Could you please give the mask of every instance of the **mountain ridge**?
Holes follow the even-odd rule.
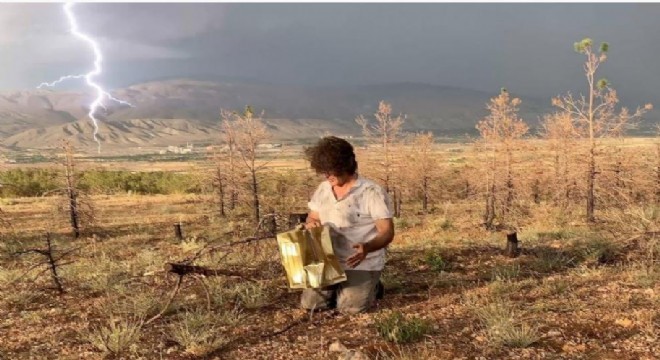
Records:
[[[405,131],[431,131],[439,135],[475,134],[475,124],[487,114],[486,103],[500,91],[489,93],[480,91],[447,86],[408,82],[367,85],[314,87],[291,85],[261,84],[254,82],[228,81],[223,82],[178,78],[134,84],[114,91],[112,96],[132,103],[133,107],[114,103],[99,111],[99,138],[104,146],[128,147],[155,146],[193,142],[218,143],[220,131],[220,109],[239,110],[250,104],[257,111],[264,111],[264,119],[275,140],[312,138],[327,133],[343,135],[358,135],[360,130],[354,119],[360,114],[372,119],[380,100],[391,103],[394,114],[406,114]],[[0,91],[0,145],[13,148],[50,148],[56,146],[61,138],[67,138],[77,146],[96,148],[92,136],[93,128],[87,116],[87,104],[93,99],[89,93],[49,90]],[[550,101],[521,97],[520,115],[534,129],[541,115],[551,111]]]

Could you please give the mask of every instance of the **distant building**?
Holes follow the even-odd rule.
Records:
[[[168,146],[167,151],[167,152],[171,153],[180,154],[188,154],[192,153],[194,149],[194,145],[190,143],[186,143],[188,144],[184,147],[176,146],[172,145]]]

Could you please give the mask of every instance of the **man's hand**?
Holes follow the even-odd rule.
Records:
[[[311,220],[313,221],[309,221],[305,224],[305,228],[307,229],[310,229],[322,226],[320,221],[316,220]]]
[[[365,246],[365,244],[356,244],[351,247],[355,249],[355,253],[346,260],[346,263],[349,267],[354,268],[358,265],[365,259],[367,254],[367,250]]]
[[[374,221],[378,232],[375,238],[366,243],[352,245],[356,252],[346,260],[346,264],[350,267],[353,268],[360,264],[366,257],[368,253],[379,250],[388,246],[393,239],[394,235],[394,228],[393,221],[391,218],[381,219]]]
[[[312,211],[308,213],[307,220],[305,224],[305,229],[309,229],[322,226],[319,215],[317,212]]]

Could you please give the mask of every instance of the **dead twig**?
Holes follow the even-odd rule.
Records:
[[[338,314],[336,311],[332,311],[325,314],[325,316],[319,318],[313,321],[311,320],[306,320],[310,317],[306,314],[295,320],[290,323],[283,328],[274,332],[261,335],[261,338],[268,338],[276,336],[281,334],[297,326],[305,323],[314,324],[318,324],[320,321],[330,319],[334,317]]]
[[[171,304],[174,298],[178,293],[180,289],[183,278],[183,275],[179,275],[177,279],[177,282],[167,302],[160,312],[155,315],[151,318],[146,321],[145,321],[143,325],[147,325],[160,318],[167,310]]]

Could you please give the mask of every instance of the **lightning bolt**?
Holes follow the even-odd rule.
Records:
[[[92,122],[94,127],[93,137],[98,145],[99,154],[101,150],[101,144],[98,138],[98,120],[95,116],[98,108],[100,107],[105,109],[104,99],[111,100],[123,105],[134,107],[132,104],[114,97],[110,94],[100,85],[92,79],[101,74],[103,57],[97,42],[89,36],[79,31],[78,24],[72,9],[75,3],[69,2],[64,5],[64,10],[70,25],[70,31],[77,37],[83,40],[92,48],[94,55],[94,69],[84,74],[74,75],[65,75],[54,81],[41,83],[37,88],[48,87],[53,87],[62,82],[67,80],[84,78],[88,86],[95,90],[96,97],[90,105],[88,115]]]

